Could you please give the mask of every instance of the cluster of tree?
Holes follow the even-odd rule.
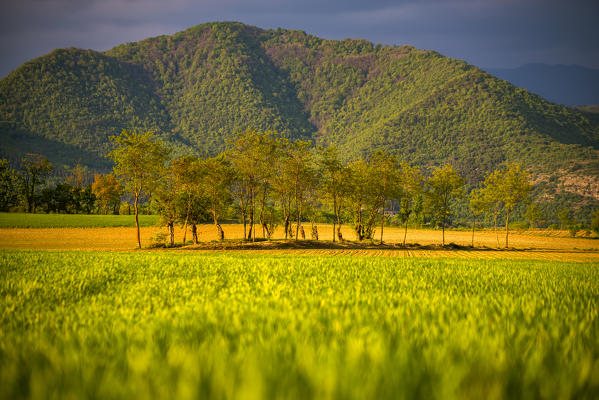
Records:
[[[335,148],[315,148],[307,141],[290,141],[271,131],[248,130],[235,135],[226,152],[212,158],[182,157],[169,162],[169,149],[153,137],[151,132],[140,133],[124,130],[121,135],[112,138],[115,148],[110,154],[115,163],[114,173],[134,199],[134,208],[137,222],[138,204],[145,197],[152,196],[154,204],[170,231],[170,244],[174,245],[174,224],[183,223],[185,235],[189,224],[192,228],[193,240],[197,242],[196,225],[210,217],[221,240],[225,237],[220,221],[233,208],[244,225],[244,237],[248,240],[271,237],[276,226],[282,225],[285,238],[305,238],[304,222],[310,221],[312,239],[319,238],[315,223],[327,210],[333,218],[333,239],[342,240],[341,224],[352,224],[357,240],[375,239],[375,228],[380,225],[380,240],[382,244],[385,222],[392,211],[407,228],[410,217],[424,214],[443,230],[442,243],[445,244],[445,228],[452,215],[456,200],[466,197],[464,180],[450,164],[437,168],[428,179],[416,168],[392,155],[381,151],[347,164],[342,162]],[[505,215],[506,247],[508,242],[510,216],[516,205],[525,199],[531,187],[527,180],[527,172],[518,164],[510,164],[488,175],[481,186],[470,193],[470,205],[475,218],[483,213],[493,215],[496,227],[498,215]],[[141,242],[138,223],[138,246]]]
[[[90,183],[90,175],[88,169],[79,164],[70,170],[64,179],[58,180],[50,175],[55,168],[43,155],[30,153],[20,161],[20,169],[12,169],[7,159],[0,159],[0,211],[24,211],[32,213],[39,211],[50,213],[83,213],[87,214],[98,212],[118,214],[124,192],[124,188],[113,174],[104,175],[100,174],[94,174],[94,181]]]
[[[7,160],[0,160],[0,211],[14,210],[73,213],[118,213],[124,198],[131,198],[136,219],[141,207],[160,214],[170,229],[170,242],[174,245],[174,224],[183,224],[186,241],[187,226],[191,227],[194,242],[197,242],[197,223],[212,221],[221,240],[225,235],[220,222],[224,217],[243,221],[245,239],[254,240],[258,237],[270,239],[276,226],[282,226],[286,238],[305,238],[304,222],[310,222],[312,238],[318,239],[317,222],[328,221],[333,223],[333,240],[342,240],[341,224],[352,224],[357,240],[375,239],[375,229],[380,226],[381,243],[386,221],[391,219],[405,227],[403,242],[405,246],[408,222],[428,222],[443,229],[442,243],[445,243],[444,231],[460,204],[467,204],[472,217],[472,246],[477,221],[491,220],[496,232],[499,219],[505,217],[505,246],[509,243],[510,220],[517,205],[526,201],[531,187],[527,180],[527,174],[518,163],[505,165],[486,176],[482,183],[467,194],[465,181],[450,164],[436,168],[427,179],[419,169],[384,152],[376,152],[365,159],[344,163],[335,147],[313,148],[309,142],[288,140],[273,131],[245,130],[229,142],[226,151],[213,158],[183,157],[170,160],[171,151],[150,132],[140,133],[124,130],[121,135],[111,138],[115,147],[110,156],[115,163],[114,173],[104,175],[95,173],[92,183],[88,169],[77,164],[61,182],[49,178],[54,168],[44,156],[30,153],[23,159],[19,170],[12,170]],[[545,213],[537,204],[527,201],[527,208],[518,210],[532,229],[547,221]],[[568,229],[573,235],[584,227],[574,219],[569,208],[562,208],[557,213],[560,229]],[[590,228],[599,233],[599,212],[595,212]]]

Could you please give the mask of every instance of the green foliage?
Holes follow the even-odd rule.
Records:
[[[139,203],[143,195],[148,195],[154,190],[159,188],[162,179],[165,175],[165,165],[171,149],[155,139],[152,131],[141,133],[124,129],[120,136],[112,136],[111,140],[115,146],[108,156],[115,162],[114,173],[124,187],[134,198],[134,207],[138,244],[141,249],[141,241],[138,221],[139,209]]]
[[[21,160],[22,169],[21,167],[20,181],[22,193],[27,205],[27,210],[30,212],[35,212],[36,206],[39,201],[39,192],[44,184],[49,174],[54,170],[54,166],[50,163],[46,157],[40,154],[33,154],[31,153]]]
[[[118,214],[119,212],[120,201],[124,191],[124,188],[117,178],[114,174],[108,174],[104,175],[100,174],[94,174],[94,181],[91,188],[99,203],[103,213],[106,214],[110,211],[114,214]]]
[[[162,36],[122,45],[103,53],[77,49],[61,49],[27,63],[0,81],[0,155],[14,161],[32,149],[45,153],[55,165],[73,165],[78,157],[94,168],[109,169],[102,157],[109,151],[109,137],[134,127],[152,131],[173,149],[173,155],[216,155],[226,150],[227,142],[250,126],[260,131],[274,130],[287,139],[311,140],[318,144],[335,144],[343,161],[365,158],[382,149],[428,174],[436,167],[450,162],[471,187],[478,185],[486,175],[506,162],[519,162],[536,178],[546,178],[533,194],[536,199],[554,196],[554,202],[577,201],[577,213],[586,220],[599,204],[598,193],[577,196],[561,187],[566,178],[594,181],[599,177],[599,119],[594,114],[551,103],[463,62],[408,46],[376,46],[364,40],[324,40],[296,30],[265,30],[233,22],[202,24],[170,36]]]
[[[41,193],[38,199],[38,205],[45,213],[91,213],[95,206],[96,198],[92,190],[91,184],[84,187],[74,186],[62,181],[53,187],[47,187],[41,190]]]
[[[316,161],[318,166],[317,171],[319,178],[319,189],[320,201],[328,205],[333,211],[334,216],[333,225],[333,241],[337,240],[343,240],[341,232],[342,216],[342,211],[346,205],[350,187],[350,171],[341,161],[336,147],[332,146],[328,147],[320,147],[317,152]]]
[[[465,180],[456,172],[451,164],[444,165],[446,166],[435,169],[431,177],[426,182],[425,195],[427,199],[427,207],[429,211],[433,215],[436,222],[441,224],[443,231],[443,239],[442,243],[444,246],[444,232],[447,221],[452,214],[452,205],[455,199],[463,197],[464,193],[464,187]]]
[[[19,181],[16,171],[11,168],[7,159],[0,159],[0,212],[9,211],[10,208],[18,204]]]
[[[538,225],[540,223],[545,219],[545,214],[541,208],[535,203],[532,203],[527,206],[525,216],[530,225],[530,229],[535,229]]]
[[[597,264],[509,260],[444,260],[371,257],[215,254],[207,255],[190,254],[0,251],[0,390],[3,398],[182,398],[229,399],[246,397],[298,399],[315,398],[346,399],[424,398],[435,399],[549,397],[594,398],[598,389],[599,271]]]
[[[557,214],[561,229],[567,229],[568,226],[575,224],[575,220],[571,215],[571,209],[567,207],[563,207],[565,208],[560,209]]]

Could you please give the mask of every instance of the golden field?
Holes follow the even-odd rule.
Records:
[[[498,231],[499,247],[496,233],[491,230],[475,231],[474,249],[423,249],[418,246],[440,245],[442,234],[440,230],[408,229],[407,237],[408,249],[396,248],[354,248],[350,247],[339,249],[308,248],[270,249],[266,248],[258,251],[268,253],[319,254],[345,254],[383,256],[491,258],[513,258],[573,261],[599,261],[599,240],[590,238],[572,238],[562,231],[510,231],[510,250],[504,250],[505,231]],[[128,251],[136,248],[135,228],[123,227],[109,228],[0,228],[0,249],[86,250]],[[445,232],[445,244],[452,243],[464,247],[470,246],[472,238],[472,231],[455,231],[449,230]],[[397,244],[402,242],[404,233],[403,229],[395,227],[386,227],[384,231],[384,241],[388,244]],[[157,227],[141,228],[142,245],[147,248],[158,233],[167,233],[165,228]],[[243,224],[224,224],[223,228],[227,239],[241,239],[243,235]],[[216,231],[213,225],[201,225],[197,227],[200,241],[211,241],[216,239]],[[331,241],[332,236],[332,225],[318,225],[319,240]],[[345,239],[353,240],[354,236],[351,227],[345,226],[341,229]],[[169,250],[174,252],[191,251],[197,252],[214,251],[198,249],[193,246]],[[175,240],[180,243],[183,237],[183,230],[179,226],[175,232]],[[282,229],[275,231],[274,239],[282,239]],[[310,238],[309,224],[305,228],[307,238]],[[187,241],[191,241],[191,233],[188,231]],[[260,228],[257,233],[257,237],[261,237],[262,233]],[[235,251],[257,251],[255,250],[231,250]],[[377,230],[377,239],[381,232]]]

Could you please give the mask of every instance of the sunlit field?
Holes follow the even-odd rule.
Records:
[[[503,260],[408,259],[400,258],[227,254],[0,251],[0,398],[19,398],[322,398],[369,399],[392,398],[485,398],[596,398],[599,393],[599,264]]]
[[[438,246],[441,242],[441,230],[408,229],[406,242],[411,248],[403,249],[396,246],[403,242],[404,229],[396,227],[385,227],[383,240],[394,248],[377,248],[378,239],[369,249],[355,249],[350,246],[341,249],[305,248],[293,248],[269,250],[269,246],[263,246],[260,252],[284,252],[297,254],[321,255],[326,254],[371,255],[407,257],[511,258],[568,261],[599,261],[599,240],[590,238],[570,238],[565,231],[510,231],[510,250],[504,250],[505,233],[501,231],[496,233],[491,230],[475,231],[474,249],[466,248],[471,245],[472,233],[468,231],[446,231],[446,243],[454,243],[464,248],[458,249],[423,249],[422,246]],[[8,249],[89,250],[131,250],[137,247],[135,227],[111,227],[109,228],[8,228],[0,229],[0,248]],[[158,233],[166,234],[166,228],[153,226],[141,228],[142,246],[147,249],[154,242]],[[213,225],[199,225],[198,230],[199,240],[204,242],[217,240],[216,230]],[[243,235],[243,224],[223,224],[226,239],[241,239]],[[332,225],[318,225],[319,241],[330,241],[332,237]],[[201,251],[202,246],[196,247],[191,244],[191,232],[187,232],[187,246],[172,251]],[[354,237],[351,227],[345,225],[342,230],[344,238],[353,241]],[[175,242],[181,244],[183,237],[183,230],[178,226],[175,231]],[[278,229],[274,234],[275,241],[283,238],[282,230]],[[260,229],[257,233],[258,240],[263,236]],[[308,224],[306,231],[308,240],[310,238]]]

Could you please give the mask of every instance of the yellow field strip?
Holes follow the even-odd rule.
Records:
[[[517,250],[492,250],[496,245],[496,234],[492,231],[475,232],[475,247],[484,248],[480,250],[410,249],[353,249],[349,248],[339,249],[297,248],[287,249],[225,250],[243,253],[314,255],[349,255],[379,257],[443,257],[477,259],[492,259],[501,258],[599,262],[599,240],[587,238],[572,238],[560,236],[549,236],[544,232],[513,232],[510,236],[510,246]],[[80,250],[121,251],[132,250],[136,248],[135,228],[54,228],[22,229],[0,229],[0,249]],[[440,244],[441,232],[430,230],[408,230],[408,242],[425,246]],[[471,233],[463,231],[446,231],[446,242],[466,246],[471,244]],[[403,239],[403,229],[390,227],[385,229],[384,240],[388,243],[400,243]],[[143,247],[149,246],[153,237],[166,230],[158,227],[150,227],[141,229]],[[223,225],[227,238],[241,238],[243,234],[243,225]],[[215,233],[212,225],[204,225],[197,227],[202,241],[215,240]],[[330,240],[332,231],[331,226],[319,225],[320,240]],[[217,252],[223,250],[194,250],[175,249],[167,251],[180,252]],[[353,234],[349,227],[344,227],[343,232],[344,237],[351,239]],[[183,232],[179,228],[176,232],[176,241],[181,242]],[[191,240],[191,233],[186,237]],[[275,239],[280,236],[278,231]]]

